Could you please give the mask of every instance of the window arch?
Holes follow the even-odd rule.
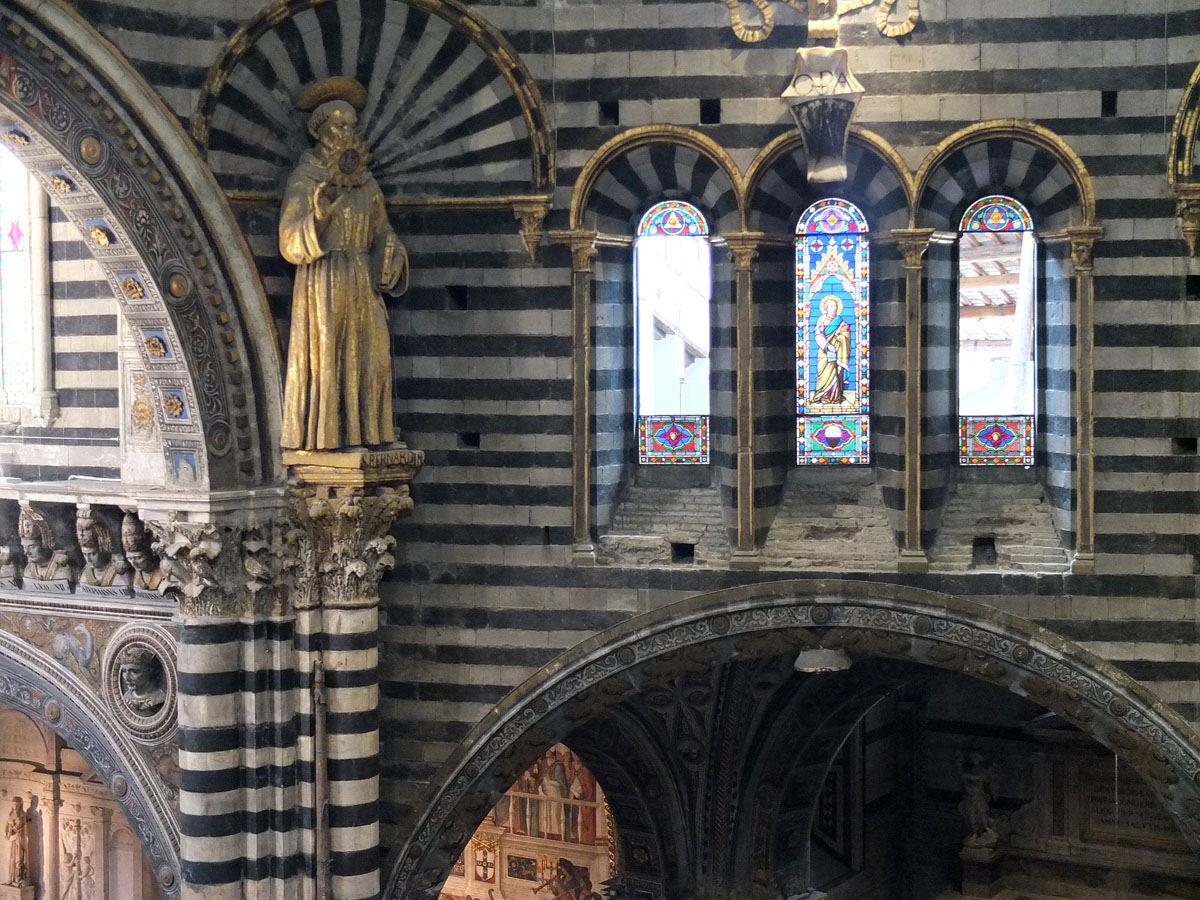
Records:
[[[796,265],[797,464],[868,464],[870,455],[869,394],[869,252],[866,220],[859,209],[844,199],[830,198],[811,205],[797,224]]]
[[[635,336],[637,425],[639,438],[639,461],[643,464],[708,464],[711,360],[710,304],[712,288],[711,251],[707,221],[697,208],[681,201],[669,200],[654,205],[643,215],[635,236]]]
[[[0,146],[0,396],[0,403],[16,406],[26,403],[33,391],[33,330],[31,300],[33,281],[33,253],[31,249],[31,183],[26,168],[7,147]]]
[[[1036,400],[1036,237],[1028,210],[1016,200],[1002,195],[989,195],[969,206],[960,223],[959,256],[957,389],[960,465],[1033,465]]]

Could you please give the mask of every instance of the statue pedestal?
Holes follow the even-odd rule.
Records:
[[[985,847],[976,848],[964,847],[959,854],[962,864],[962,895],[967,900],[989,900],[997,895],[1003,888],[1002,854],[994,847],[989,848]]]
[[[358,488],[405,485],[410,482],[425,460],[423,451],[411,450],[402,442],[379,448],[318,451],[283,451],[282,461],[292,475],[311,485],[341,488]]]
[[[0,900],[34,900],[36,889],[34,885],[17,886],[4,884],[6,885],[0,885]]]

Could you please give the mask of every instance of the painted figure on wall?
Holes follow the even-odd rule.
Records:
[[[8,885],[22,886],[29,884],[28,864],[27,819],[22,798],[14,795],[12,807],[5,823],[4,836],[9,848]]]
[[[533,890],[537,893],[545,890],[552,900],[587,900],[591,898],[599,899],[599,894],[594,892],[588,868],[573,864],[568,858],[560,858],[558,862],[553,876],[540,884]]]
[[[851,351],[851,330],[849,324],[840,316],[841,302],[839,298],[831,294],[822,298],[820,305],[821,315],[815,324],[814,339],[818,348],[817,380],[813,404],[842,404],[845,400],[846,377],[849,371]]]
[[[330,78],[312,85],[299,100],[301,109],[312,110],[307,129],[318,144],[303,156],[286,184],[279,226],[281,255],[296,267],[284,403],[283,446],[288,449],[319,450],[387,444],[396,441],[392,412],[392,375],[387,311],[380,292],[400,294],[408,287],[408,253],[389,226],[382,191],[369,170],[366,144],[357,130],[358,115],[367,101],[364,87],[350,78]]]

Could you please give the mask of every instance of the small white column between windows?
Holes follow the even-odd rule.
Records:
[[[59,411],[57,394],[54,388],[54,373],[51,330],[50,253],[49,197],[39,183],[30,174],[29,178],[30,218],[30,317],[32,332],[31,393],[27,403],[34,423],[43,427],[49,426]]]

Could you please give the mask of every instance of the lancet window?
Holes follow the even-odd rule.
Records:
[[[868,464],[870,457],[869,387],[869,269],[868,224],[859,209],[845,200],[833,198],[814,203],[800,218],[797,228],[796,255],[796,324],[797,464]]]
[[[698,209],[686,203],[672,200],[658,203],[647,211],[640,222],[635,239],[635,331],[637,420],[641,464],[707,464],[709,460],[710,375],[711,365],[710,304],[712,287],[711,254],[708,224]]]
[[[1036,239],[1029,213],[1020,203],[1006,196],[994,195],[982,198],[970,206],[961,221],[959,242],[958,359],[957,363],[960,464],[965,465],[1033,465],[1036,399]]]

